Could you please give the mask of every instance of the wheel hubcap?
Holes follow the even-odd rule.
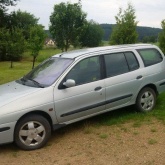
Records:
[[[151,110],[154,104],[154,97],[152,93],[148,91],[144,93],[141,98],[141,107],[145,110]]]
[[[26,123],[21,127],[19,134],[19,137],[22,143],[23,143],[27,146],[35,146],[39,144],[44,140],[46,132],[45,133],[45,129],[44,126],[40,123],[35,121],[31,121]]]

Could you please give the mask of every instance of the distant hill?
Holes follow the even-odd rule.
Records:
[[[142,41],[144,37],[151,37],[153,36],[157,38],[159,33],[163,30],[159,28],[155,28],[147,27],[137,26],[137,29],[136,29],[138,33],[139,37],[138,35],[138,40],[141,41]],[[104,31],[104,35],[103,40],[108,41],[110,37],[110,35],[112,32],[112,30],[115,25],[116,24],[100,24],[100,25]]]
[[[151,37],[155,36],[153,37],[158,38],[158,34],[163,30],[159,28],[144,27],[138,26],[137,25],[138,39],[140,41],[142,41],[144,37]],[[103,40],[106,41],[108,41],[110,37],[110,35],[112,32],[113,26],[114,28],[115,24],[100,24],[100,25],[102,28],[104,32]],[[49,30],[45,30],[46,33],[49,38],[51,38],[51,34],[50,34]]]

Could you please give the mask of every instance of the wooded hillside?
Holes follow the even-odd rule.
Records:
[[[138,40],[141,41],[145,38],[143,37],[153,37],[153,36],[157,38],[159,33],[163,30],[159,28],[144,27],[138,26],[137,25],[137,30],[139,37],[138,35]],[[101,24],[99,25],[103,28],[104,32],[104,35],[103,40],[108,41],[113,28],[115,25],[116,24]]]

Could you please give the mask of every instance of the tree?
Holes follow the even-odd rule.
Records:
[[[21,60],[19,59],[21,58],[24,51],[25,43],[25,42],[22,30],[17,28],[16,30],[15,28],[13,32],[8,31],[7,36],[8,36],[7,43],[7,56],[10,61],[11,61],[11,66],[10,66],[12,69],[13,65],[13,61],[17,60]]]
[[[128,7],[124,12],[123,12],[122,8],[119,9],[119,13],[115,17],[116,21],[116,25],[113,29],[113,31],[110,38],[110,44],[116,45],[117,44],[129,44],[136,43],[138,35],[136,31],[136,27],[138,22],[134,20],[137,18],[136,17],[135,14],[135,10],[131,4],[129,2]]]
[[[19,0],[0,0],[0,28],[2,28],[6,26],[8,18],[7,9],[6,7],[9,6],[15,6],[17,1]]]
[[[159,45],[164,54],[165,54],[165,20],[164,20],[161,22],[162,32],[161,31],[158,38],[159,44]]]
[[[91,21],[86,23],[86,26],[84,26],[83,31],[80,37],[80,45],[83,47],[96,47],[100,45],[103,37],[103,30],[100,26],[100,25],[95,22],[92,19]]]
[[[144,36],[142,40],[143,43],[148,43],[149,41],[149,36]]]
[[[8,30],[5,28],[1,28],[0,33],[0,50],[4,52],[3,53],[5,52],[5,56],[1,56],[1,59],[10,60],[11,62],[11,66],[10,66],[12,69],[13,65],[13,61],[18,60],[21,58],[24,51],[24,38],[21,30],[19,29],[15,29],[14,31],[10,31],[8,28]]]
[[[33,57],[33,63],[32,68],[33,70],[36,59],[39,54],[39,52],[43,47],[46,36],[46,35],[42,26],[41,25],[37,25],[30,28],[30,37],[28,41],[29,47],[30,51],[31,49],[31,54]]]
[[[6,51],[7,46],[6,43],[7,45],[6,40],[7,36],[6,38],[7,33],[6,35],[7,31],[5,28],[0,28],[0,61],[3,60],[1,61],[5,60],[6,56]]]
[[[20,10],[16,11],[14,11],[10,14],[12,27],[14,28],[15,27],[23,30],[23,34],[26,40],[28,40],[28,39],[30,35],[30,27],[34,26],[38,24],[38,20],[40,20],[34,16],[34,15],[27,12],[26,11],[24,12]]]
[[[86,14],[82,11],[81,6],[79,3],[70,4],[69,2],[67,3],[61,3],[57,5],[54,6],[54,10],[50,17],[50,25],[49,29],[52,35],[56,42],[58,47],[63,51],[64,49],[66,52],[71,44],[74,45],[79,41],[79,34],[81,33],[82,29],[82,27],[86,21]]]
[[[7,8],[5,7],[9,6],[13,6],[16,5],[16,1],[19,1],[17,0],[0,0],[0,28],[2,28],[6,27],[8,19],[8,15],[10,14],[7,14]]]
[[[19,0],[0,0],[0,9],[1,9],[5,10],[6,8],[6,6],[15,6],[17,1]]]

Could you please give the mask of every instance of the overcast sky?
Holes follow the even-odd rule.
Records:
[[[138,22],[138,26],[146,26],[150,27],[161,28],[161,22],[165,17],[165,0],[134,0],[81,0],[82,4],[82,7],[83,11],[87,13],[87,19],[89,20],[93,19],[95,21],[99,23],[105,23],[114,24],[116,23],[115,18],[115,14],[116,16],[119,11],[120,6],[121,8],[126,9],[127,7],[128,2],[131,2],[135,9],[137,18],[136,19],[139,23]],[[76,3],[79,1],[77,0],[26,0],[20,0],[15,7],[10,7],[10,11],[15,10],[16,12],[19,8],[22,11],[26,11],[32,14],[36,17],[39,18],[39,23],[45,26],[45,29],[48,29],[49,25],[49,18],[52,12],[53,12],[53,8],[55,4],[59,4],[61,2],[67,2]]]

